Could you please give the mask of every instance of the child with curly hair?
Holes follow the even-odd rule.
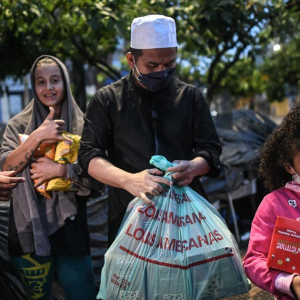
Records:
[[[267,267],[267,259],[273,231],[277,217],[283,217],[300,221],[300,114],[300,106],[296,106],[285,118],[280,126],[271,133],[261,150],[260,158],[259,175],[270,192],[262,201],[255,215],[252,225],[249,244],[247,253],[244,259],[244,268],[246,274],[256,286],[268,291],[274,295],[276,299],[286,300],[291,299],[300,299],[300,276],[297,274],[291,274]]]

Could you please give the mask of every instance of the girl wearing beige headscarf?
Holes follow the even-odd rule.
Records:
[[[9,223],[8,248],[13,264],[20,275],[29,299],[52,299],[52,286],[53,272],[56,271],[68,299],[95,299],[95,292],[89,244],[89,235],[87,225],[86,202],[91,186],[90,180],[78,177],[81,170],[77,163],[67,165],[59,164],[45,157],[33,160],[32,155],[44,140],[64,141],[68,143],[73,142],[62,135],[63,130],[80,136],[83,124],[83,114],[74,100],[71,91],[68,73],[64,64],[55,57],[47,56],[41,56],[35,62],[31,70],[31,80],[33,95],[33,99],[26,108],[10,120],[7,125],[0,154],[0,169],[5,170],[13,170],[20,176],[25,178],[25,182],[16,186],[13,190]],[[52,192],[52,198],[48,200],[37,193],[35,188],[44,182],[58,177],[68,179],[76,183],[78,187],[76,191],[64,192]],[[20,145],[19,140],[19,134],[25,134],[29,135],[28,139]]]

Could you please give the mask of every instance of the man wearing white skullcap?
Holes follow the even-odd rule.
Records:
[[[221,151],[221,145],[217,134],[206,102],[200,90],[179,80],[174,76],[177,52],[176,25],[172,18],[161,15],[150,15],[133,19],[131,30],[131,48],[127,55],[127,60],[132,72],[118,81],[97,91],[90,102],[86,114],[79,155],[79,162],[82,168],[93,177],[109,186],[109,243],[112,243],[121,223],[128,203],[136,196],[140,197],[147,203],[151,203],[151,197],[158,195],[162,192],[161,184],[171,185],[173,183],[162,177],[163,173],[149,164],[150,157],[157,154],[165,156],[169,161],[178,162],[177,166],[169,169],[173,174],[174,183],[181,186],[189,185],[200,194],[206,196],[198,176],[217,177],[221,170],[219,158]]]

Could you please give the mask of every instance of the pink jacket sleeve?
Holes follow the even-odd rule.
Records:
[[[247,277],[257,286],[268,291],[274,295],[280,297],[285,296],[285,299],[294,299],[289,296],[278,291],[275,286],[275,281],[278,274],[283,272],[278,270],[267,268],[267,257],[274,227],[276,220],[276,216],[273,209],[273,195],[269,194],[264,199],[260,205],[253,220],[251,230],[250,239],[246,256],[244,258],[243,264]]]
[[[285,293],[289,295],[294,299],[293,293],[292,293],[291,289],[291,285],[295,276],[299,275],[297,274],[290,274],[283,272],[278,275],[275,281],[275,286],[280,292]]]

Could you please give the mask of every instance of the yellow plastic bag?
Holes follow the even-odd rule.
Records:
[[[71,145],[63,141],[58,142],[55,153],[54,161],[61,163],[71,163],[71,164],[76,162],[78,157],[79,143],[81,138],[79,135],[75,135],[65,132],[63,132],[63,136],[73,140],[73,141]]]
[[[66,132],[65,131],[62,135],[68,138],[73,140],[72,144],[71,145],[63,141],[58,142],[55,152],[54,161],[61,164],[71,164],[77,162],[79,148],[80,136],[71,134]],[[69,180],[64,179],[60,178],[56,178],[49,181],[47,187],[47,191],[70,191],[72,188],[72,182]]]

